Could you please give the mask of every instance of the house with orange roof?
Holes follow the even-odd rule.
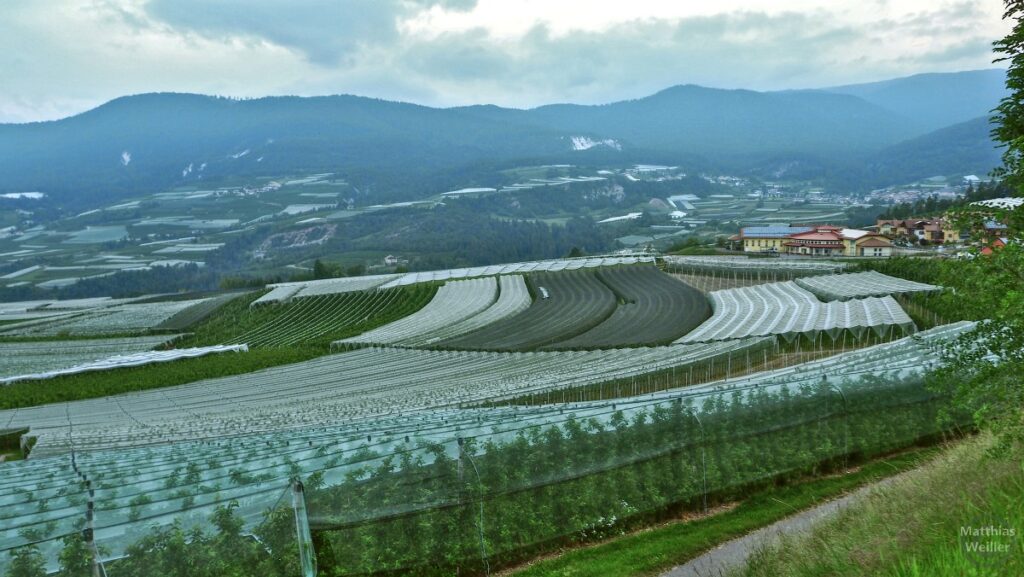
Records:
[[[991,255],[996,250],[1004,247],[1009,244],[1009,237],[997,237],[990,243],[982,248],[980,252],[983,255]]]

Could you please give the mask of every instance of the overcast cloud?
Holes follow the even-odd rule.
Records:
[[[643,0],[608,2],[577,0],[15,0],[0,2],[0,123],[60,118],[122,95],[155,91],[195,92],[239,96],[349,93],[444,106],[483,102],[524,108],[551,102],[603,102],[643,96],[671,85],[685,83],[766,90],[828,86],[934,71],[951,71],[992,67],[991,43],[1009,28],[1001,19],[1000,1],[836,0],[827,3],[798,0],[720,0],[713,3]]]

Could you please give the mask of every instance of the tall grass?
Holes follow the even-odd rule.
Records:
[[[1019,454],[994,458],[988,451],[993,445],[992,435],[984,434],[957,446],[926,466],[902,476],[817,526],[807,535],[784,537],[775,545],[761,549],[752,556],[746,567],[733,572],[733,577],[889,575],[893,577],[980,576],[1024,575],[1024,469]],[[1014,535],[976,536],[962,534],[974,527],[988,532],[990,527],[1012,531]],[[968,550],[976,543],[1005,550],[986,553]]]

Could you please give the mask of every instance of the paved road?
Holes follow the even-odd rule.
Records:
[[[783,519],[773,524],[736,539],[726,542],[683,565],[678,566],[663,574],[662,577],[719,577],[745,562],[750,555],[762,545],[775,543],[781,534],[791,535],[808,530],[818,522],[836,513],[853,502],[862,498],[875,488],[889,484],[902,476],[902,474],[861,488],[843,497]]]

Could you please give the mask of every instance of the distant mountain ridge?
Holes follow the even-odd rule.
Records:
[[[279,97],[240,100],[190,94],[148,94],[119,98],[82,114],[58,121],[0,126],[0,192],[46,191],[54,201],[72,207],[90,207],[139,193],[230,177],[276,176],[309,172],[337,172],[383,198],[410,199],[465,184],[467,178],[504,166],[528,162],[621,163],[655,161],[740,172],[797,160],[813,174],[841,170],[852,175],[887,150],[913,150],[914,144],[892,148],[925,137],[946,115],[951,119],[942,128],[982,114],[998,102],[997,71],[971,72],[922,76],[822,90],[763,92],[678,85],[644,98],[601,105],[555,104],[522,111],[489,105],[439,108],[355,96]],[[942,174],[943,166],[916,166],[915,170]],[[885,172],[898,180],[903,177],[890,165]],[[944,154],[933,151],[928,158],[940,163]],[[942,149],[941,138],[929,146]]]
[[[878,186],[890,183],[895,175],[907,181],[922,179],[937,175],[954,174],[970,174],[984,175],[1001,165],[1001,150],[992,142],[990,134],[992,127],[989,116],[982,116],[911,139],[886,148],[868,158],[865,163],[865,168]],[[945,171],[936,171],[936,167],[944,167]]]
[[[1001,69],[989,69],[947,74],[928,73],[878,82],[827,88],[825,91],[855,96],[917,122],[930,131],[991,114],[992,110],[1007,93],[1005,71]]]

